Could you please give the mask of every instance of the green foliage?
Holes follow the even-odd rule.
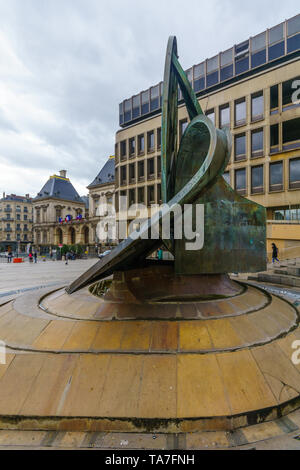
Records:
[[[70,251],[70,247],[67,245],[63,245],[61,249],[61,253],[62,255],[66,255],[67,252]]]

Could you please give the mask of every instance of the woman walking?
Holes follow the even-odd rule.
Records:
[[[272,263],[274,263],[275,259],[279,264],[278,253],[278,249],[276,245],[274,244],[276,243],[272,243]]]

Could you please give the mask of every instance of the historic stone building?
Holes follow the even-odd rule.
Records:
[[[89,245],[89,237],[88,210],[85,202],[79,195],[70,181],[66,176],[66,170],[61,170],[59,175],[55,175],[51,176],[41,190],[33,200],[34,240],[35,247],[39,252],[44,253],[49,252],[51,248],[66,244],[69,245],[81,244],[87,246]]]
[[[110,156],[105,164],[92,182],[87,188],[89,191],[89,215],[90,237],[90,245],[95,246],[95,250],[99,250],[102,244],[99,239],[97,233],[97,225],[103,215],[104,217],[106,212],[99,212],[99,206],[106,204],[111,204],[114,208],[115,202],[115,156]],[[107,245],[112,245],[116,243],[116,240],[108,239],[107,241]]]
[[[269,251],[272,240],[278,245],[282,257],[300,256],[300,14],[232,47],[186,70],[191,84],[206,115],[212,119],[217,127],[229,126],[233,137],[233,148],[231,158],[224,177],[239,193],[267,207],[268,222],[267,233]],[[117,132],[115,149],[116,161],[116,198],[117,208],[120,195],[127,195],[129,206],[133,203],[156,204],[161,202],[161,121],[162,82],[125,100],[119,105],[120,128]],[[178,135],[182,135],[189,121],[183,100],[179,93],[178,116]]]
[[[24,252],[27,250],[27,246],[32,243],[33,236],[32,231],[33,214],[32,201],[28,194],[24,196],[20,196],[13,194],[7,195],[3,194],[3,198],[0,201],[0,251]]]

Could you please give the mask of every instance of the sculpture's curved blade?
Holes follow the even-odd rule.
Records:
[[[213,181],[222,173],[226,164],[229,153],[228,134],[224,131],[215,128],[209,118],[204,115],[199,115],[189,125],[187,131],[184,135],[180,149],[182,153],[182,162],[188,156],[190,145],[190,133],[194,136],[198,133],[200,137],[198,141],[200,145],[199,151],[203,158],[195,158],[198,163],[198,167],[192,177],[186,183],[164,207],[162,211],[157,212],[152,218],[143,223],[138,232],[133,232],[130,237],[123,241],[108,255],[93,266],[85,273],[77,279],[67,288],[67,292],[71,293],[79,289],[92,282],[110,275],[114,271],[120,269],[127,269],[136,265],[157,247],[161,244],[161,240],[146,238],[150,236],[151,227],[161,226],[163,218],[172,213],[172,207],[177,204],[182,205],[194,202],[195,198],[202,195]],[[201,143],[201,137],[203,141],[203,146]]]

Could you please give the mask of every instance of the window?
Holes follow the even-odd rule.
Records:
[[[27,241],[28,239],[28,238],[27,234],[24,234],[24,241]]]
[[[125,185],[127,182],[127,175],[126,166],[124,165],[122,166],[121,167],[121,185]]]
[[[284,24],[282,23],[274,27],[269,30],[269,40],[268,55],[269,61],[275,60],[279,57],[283,56],[285,52],[284,43]]]
[[[140,161],[139,163],[138,161],[138,177],[139,181],[142,180],[144,180],[144,161]]]
[[[287,42],[287,52],[289,53],[298,49],[300,49],[300,15],[298,15],[288,20],[287,25],[287,33],[288,37]]]
[[[154,150],[154,131],[149,131],[147,134],[147,151],[149,152],[153,152]]]
[[[233,48],[229,49],[230,50],[225,51],[220,54],[220,63],[221,67],[220,74],[220,81],[223,81],[228,79],[232,77],[233,75]]]
[[[160,149],[161,147],[161,128],[158,128],[157,131],[157,149]]]
[[[134,156],[135,154],[135,138],[133,137],[129,139],[129,154],[130,156]]]
[[[28,217],[25,213],[24,216],[24,220],[27,220]]]
[[[132,118],[134,119],[140,116],[140,93],[139,95],[133,96],[132,101],[132,107],[133,105],[132,112]]]
[[[217,55],[207,60],[207,67],[206,86],[208,87],[212,86],[218,83],[219,79],[219,74],[218,70],[219,66],[219,56]]]
[[[262,90],[261,92],[260,92],[255,94],[251,96],[251,117],[252,121],[256,121],[264,118],[264,99]]]
[[[230,126],[230,108],[229,104],[227,104],[220,107],[220,120],[219,118],[221,128],[226,126]]]
[[[147,160],[147,175],[148,179],[153,179],[154,177],[154,158],[151,158]]]
[[[150,205],[150,204],[155,202],[154,190],[154,186],[152,185],[147,187],[148,201],[148,205]]]
[[[271,114],[274,114],[278,112],[278,85],[275,85],[270,88],[270,104]]]
[[[246,102],[245,98],[242,98],[242,99],[235,101],[235,125],[237,126],[242,125],[246,123]]]
[[[235,46],[235,71],[236,75],[245,72],[250,69],[249,68],[249,40],[246,41]]]
[[[38,209],[36,209],[36,222],[39,223],[40,223],[40,210]]]
[[[300,147],[300,118],[296,118],[291,120],[282,122],[282,126],[283,146],[283,150],[288,150]]]
[[[194,88],[195,92],[197,92],[204,89],[205,87],[205,66],[204,62],[200,64],[194,66]]]
[[[10,240],[11,238],[10,234],[8,233],[6,237],[6,240]]]
[[[16,219],[19,220],[20,220],[20,214],[16,214]]]
[[[144,187],[139,187],[138,190],[138,203],[144,203]]]
[[[124,121],[123,105],[123,102],[119,104],[119,124],[122,125]]]
[[[260,166],[255,166],[251,168],[251,191],[253,194],[258,193],[262,193],[264,189],[264,184],[263,177],[264,179],[263,170],[263,165],[258,165]]]
[[[299,188],[300,188],[300,158],[295,158],[297,159],[290,159],[289,164],[289,185],[290,189]]]
[[[188,123],[187,119],[186,119],[179,121],[179,137],[181,138],[183,135],[185,130],[188,125]]]
[[[242,134],[236,135],[234,140],[235,144],[235,154],[234,152],[235,161],[246,159],[246,134],[244,133]]]
[[[142,111],[142,115],[148,113],[149,113],[149,90],[142,92],[141,95]]]
[[[263,129],[256,129],[258,130],[253,130],[251,133],[251,157],[253,158],[262,156],[264,152],[264,138]]]
[[[143,154],[145,151],[145,141],[144,134],[142,134],[138,136],[138,154]]]
[[[158,184],[157,187],[157,199],[158,203],[161,203],[162,202],[161,191],[161,184]]]
[[[160,177],[161,175],[161,158],[160,154],[157,158],[157,176]]]
[[[129,206],[133,205],[133,203],[134,205],[136,201],[135,198],[135,191],[136,193],[135,189],[130,189],[129,192]]]
[[[206,115],[213,123],[215,126],[215,113],[214,109],[211,109],[207,111],[206,114]]]
[[[157,187],[157,202],[160,204],[162,202],[161,195],[161,184],[158,184]]]
[[[235,188],[238,193],[244,195],[242,194],[246,194],[246,170],[244,167],[243,169],[239,169],[235,170]]]
[[[279,191],[283,190],[283,163],[281,160],[280,162],[276,162],[270,163],[269,168],[269,190],[272,191]]]
[[[134,183],[135,181],[135,164],[133,163],[129,165],[129,181],[130,183]]]
[[[296,103],[292,103],[292,97],[293,93],[297,90],[293,87],[294,83],[295,82],[300,80],[299,76],[287,81],[286,81],[282,83],[282,101],[283,111],[297,106],[297,104]],[[300,86],[296,87],[299,88],[299,87]]]
[[[151,88],[151,96],[150,107],[150,111],[152,111],[159,108],[159,85],[157,85]]]
[[[266,32],[263,32],[256,36],[251,39],[251,67],[253,68],[257,67],[266,63]]]
[[[278,152],[279,148],[279,125],[277,124],[275,124],[270,126],[270,154]]]
[[[124,121],[127,122],[131,120],[131,99],[129,99],[124,101]]]
[[[230,186],[230,175],[229,171],[225,172],[224,171],[223,177],[227,184],[228,183]]]
[[[56,209],[56,221],[58,221],[62,214],[61,209]],[[25,217],[24,215],[24,219],[25,221]]]
[[[126,158],[126,140],[120,142],[120,154],[122,160],[123,158],[123,161],[125,156]]]

